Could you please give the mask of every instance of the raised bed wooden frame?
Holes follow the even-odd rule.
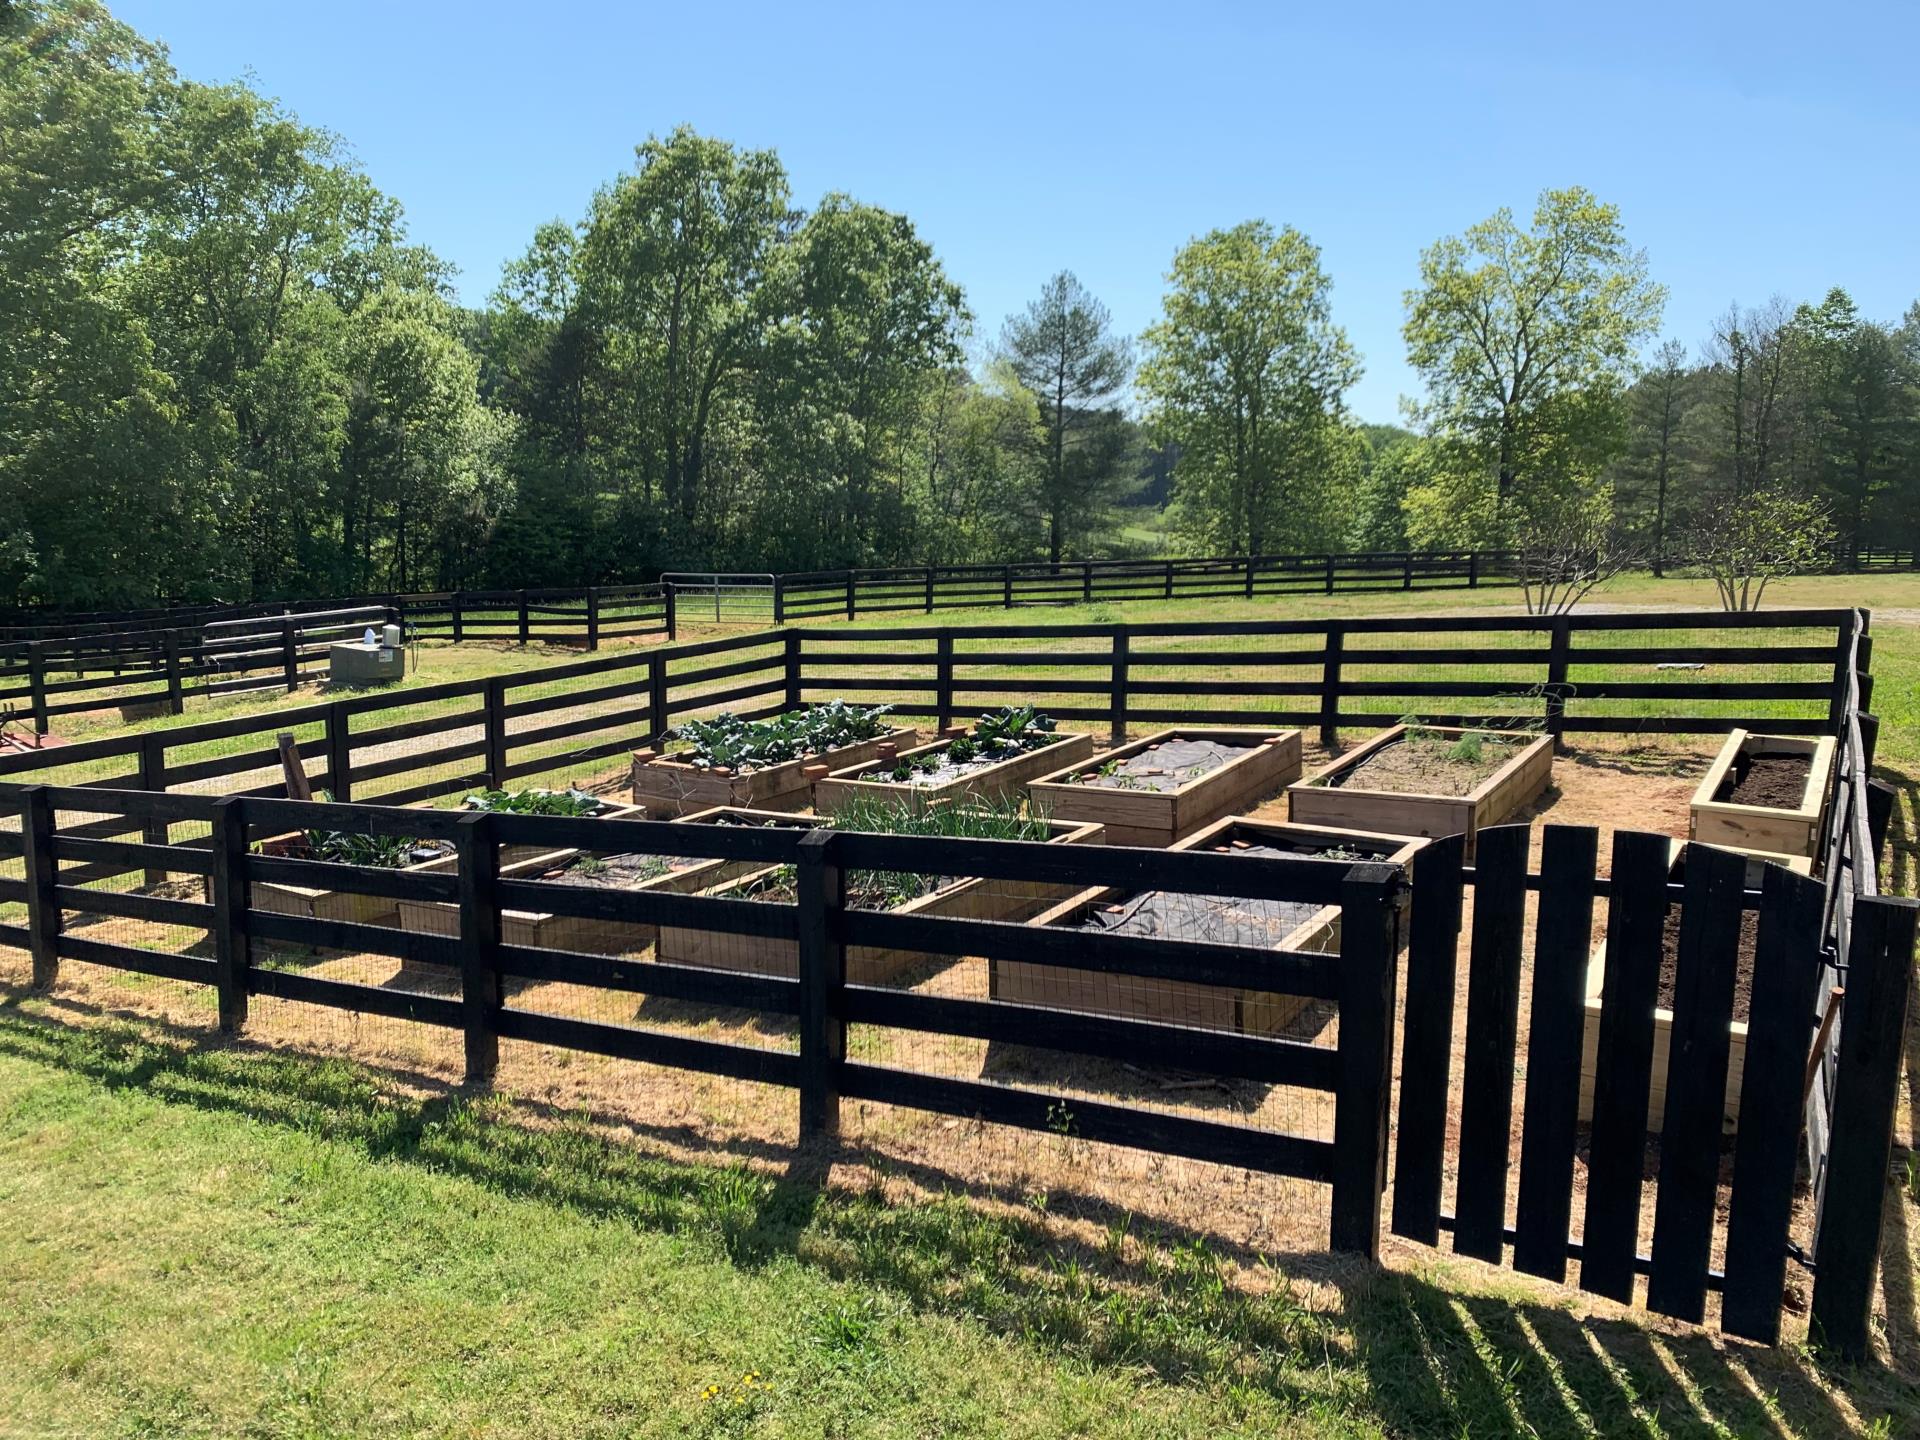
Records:
[[[873,761],[886,746],[909,747],[919,738],[916,729],[901,726],[872,738],[749,771],[698,767],[662,754],[657,748],[643,748],[632,751],[631,782],[633,801],[654,818],[676,818],[718,806],[781,811],[804,811],[812,800],[815,781],[821,772]]]
[[[1805,737],[1762,734],[1736,729],[1731,732],[1690,800],[1689,838],[1718,846],[1812,857],[1818,850],[1837,743],[1833,737]],[[1799,806],[1791,808],[1750,805],[1717,800],[1713,798],[1742,753],[1801,754],[1810,756],[1807,785]]]
[[[1009,921],[1023,921],[1072,891],[1071,886],[1037,881],[988,880],[971,877],[922,895],[888,912],[895,915]],[[656,957],[664,962],[722,970],[793,978],[799,974],[798,947],[794,940],[695,930],[676,926],[661,926]],[[847,980],[854,984],[884,985],[926,958],[921,952],[850,944],[846,949]],[[1099,825],[1048,821],[1051,844],[1100,844],[1105,837]],[[702,894],[726,897],[770,867],[761,867],[753,873],[704,889]]]
[[[1252,1034],[1273,1034],[1293,1020],[1308,1004],[1306,997],[1121,975],[997,959],[989,961],[989,995],[991,1000],[1133,1019],[1144,1019]],[[1332,849],[1360,850],[1376,860],[1405,867],[1425,844],[1425,839],[1229,815],[1170,846],[1174,851],[1207,850],[1236,838],[1311,852]],[[1294,929],[1276,949],[1321,954],[1338,953],[1341,930],[1340,906],[1324,906]],[[1081,919],[1092,906],[1118,903],[1139,892],[1114,888],[1091,888],[1075,894],[1029,921],[1035,926],[1063,926]]]
[[[507,909],[501,911],[501,943],[597,954],[621,955],[637,953],[657,944],[657,928],[653,923]],[[685,857],[693,862],[635,885],[632,892],[661,891],[680,894],[692,893],[762,868],[753,862]],[[446,902],[402,900],[396,902],[400,928],[413,933],[458,937],[459,906]],[[556,850],[530,846],[513,848],[535,852],[500,866],[501,878],[530,879],[582,855],[580,847]],[[739,817],[753,823],[812,826],[812,816],[778,811],[757,811],[734,807],[715,807],[682,817],[676,823],[715,823],[723,817]],[[611,818],[638,818],[637,807],[627,807]],[[451,868],[449,861],[429,863]]]
[[[815,785],[815,808],[828,815],[858,796],[864,796],[886,803],[904,803],[916,812],[940,804],[1001,800],[1025,791],[1034,779],[1083,761],[1094,752],[1091,734],[1061,730],[1050,744],[977,769],[934,787],[871,778],[868,773],[884,762],[874,759],[838,769]],[[947,748],[958,735],[951,735],[897,752],[900,759],[915,758]]]
[[[1594,1103],[1607,945],[1604,936],[1592,949],[1587,968],[1580,1078],[1579,1117],[1582,1123],[1590,1122]],[[1647,1126],[1650,1133],[1662,1130],[1674,1012],[1665,1006],[1654,1010],[1653,1048]],[[1746,1021],[1731,1021],[1723,1127],[1730,1134],[1737,1128],[1748,1028]],[[1750,889],[1759,889],[1765,864],[1779,864],[1802,876],[1810,874],[1811,860],[1807,857],[1757,851],[1733,846],[1716,846],[1746,855],[1749,861],[1746,885]],[[1669,880],[1678,884],[1684,873],[1685,843],[1672,841]]]
[[[1359,786],[1330,783],[1353,772],[1374,754],[1403,739],[1409,727],[1398,723],[1332,762],[1311,777],[1288,786],[1289,818],[1298,823],[1337,826],[1378,833],[1433,838],[1456,834],[1465,836],[1465,854],[1471,859],[1478,831],[1506,820],[1543,793],[1550,783],[1554,739],[1549,735],[1475,727],[1430,725],[1419,728],[1444,738],[1458,739],[1470,730],[1496,739],[1525,742],[1515,755],[1467,794],[1451,796],[1431,793],[1372,791]]]
[[[1169,728],[1097,754],[1031,782],[1027,790],[1035,811],[1056,819],[1100,822],[1106,829],[1108,844],[1165,848],[1224,816],[1244,812],[1298,777],[1302,769],[1300,730],[1199,726]],[[1166,791],[1085,784],[1085,777],[1111,762],[1127,760],[1156,746],[1176,740],[1211,741],[1225,745],[1247,747],[1247,752],[1208,772]]]

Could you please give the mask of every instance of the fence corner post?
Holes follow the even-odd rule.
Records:
[[[460,957],[466,1079],[469,1084],[490,1081],[498,1067],[498,1012],[502,998],[497,958],[500,940],[500,918],[497,894],[498,853],[492,837],[492,816],[484,811],[462,816],[456,828],[455,842],[459,887]]]
[[[177,629],[168,629],[163,635],[163,650],[167,684],[169,713],[176,715],[184,714],[184,684],[181,660],[181,632]]]
[[[243,798],[226,795],[215,801],[211,835],[211,865],[209,887],[214,922],[211,928],[214,951],[219,1027],[224,1033],[237,1033],[247,1022],[250,988],[251,951],[248,918],[250,891],[246,870],[248,831]]]
[[[62,920],[56,893],[57,864],[53,851],[55,815],[48,787],[36,783],[20,790],[24,864],[27,893],[28,946],[31,958],[31,982],[34,989],[51,989],[58,977],[58,941]]]
[[[1870,1315],[1889,1180],[1893,1132],[1920,902],[1863,896],[1856,899],[1847,953],[1848,971],[1832,1105],[1828,1164],[1817,1227],[1811,1332],[1818,1347],[1844,1359],[1863,1359],[1870,1351]]]
[[[845,948],[839,936],[839,916],[845,905],[844,875],[833,855],[834,832],[814,829],[801,838],[797,853],[800,1080],[800,1140],[835,1138],[840,1126],[840,1072],[845,1060],[846,1025],[842,1017],[841,997],[846,977]]]
[[[1130,655],[1130,633],[1124,625],[1115,625],[1111,639],[1111,677],[1109,725],[1111,738],[1114,744],[1124,743],[1127,733],[1127,725]]]
[[[1545,721],[1548,733],[1552,736],[1554,753],[1561,753],[1564,749],[1565,715],[1570,657],[1572,617],[1565,614],[1553,616],[1550,642]]]
[[[506,676],[493,676],[485,679],[484,731],[486,748],[485,755],[489,789],[504,788],[506,781],[508,742],[505,709]]]
[[[1321,746],[1330,752],[1338,749],[1339,733],[1338,727],[1345,630],[1339,623],[1329,623],[1325,633],[1319,736]]]
[[[41,640],[29,641],[27,648],[29,691],[29,702],[36,734],[45,736],[49,729],[49,719],[46,689],[46,642]]]
[[[1387,1163],[1395,968],[1398,949],[1399,904],[1404,878],[1397,867],[1368,863],[1352,867],[1342,885],[1341,946],[1337,966],[1339,1029],[1332,1170],[1330,1248],[1377,1260]]]

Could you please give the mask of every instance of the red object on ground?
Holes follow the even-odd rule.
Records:
[[[0,753],[33,753],[40,750],[55,748],[72,743],[53,734],[39,735],[19,735],[8,733],[0,735]]]

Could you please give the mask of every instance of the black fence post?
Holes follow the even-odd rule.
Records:
[[[1324,593],[1331,595],[1335,590],[1335,556],[1329,552],[1324,558]]]
[[[328,708],[325,720],[325,741],[327,757],[328,790],[334,801],[345,803],[352,799],[350,716],[345,702],[333,702]]]
[[[943,730],[951,723],[954,707],[954,636],[948,631],[938,636],[936,642],[936,728]]]
[[[1323,672],[1320,700],[1320,743],[1325,750],[1332,751],[1338,748],[1338,726],[1344,643],[1344,627],[1330,623],[1325,633]]]
[[[1170,560],[1164,563],[1164,599],[1170,600],[1174,597],[1175,579],[1175,570],[1174,563]]]
[[[1873,851],[1871,862],[1877,872],[1884,856],[1885,842],[1897,796],[1894,786],[1878,779],[1870,779],[1867,783],[1866,807],[1868,831]]]
[[[845,949],[838,936],[839,916],[845,905],[844,875],[833,856],[834,832],[815,829],[800,839],[797,854],[800,1080],[800,1136],[802,1141],[837,1136],[840,1122],[840,1071],[845,1059],[846,1024],[840,1017],[842,993],[846,980]]]
[[[248,829],[243,798],[226,795],[215,802],[211,836],[210,896],[213,908],[213,923],[210,928],[214,951],[219,1026],[223,1032],[234,1033],[244,1027],[248,1014],[251,957],[248,918],[250,899],[246,867]]]
[[[1395,966],[1398,949],[1399,899],[1404,877],[1397,867],[1367,864],[1353,866],[1342,886],[1341,953],[1337,969],[1339,1017],[1330,1236],[1330,1248],[1378,1259],[1382,1198],[1386,1174]]]
[[[666,632],[669,643],[677,639],[677,591],[672,582],[662,582]]]
[[[451,616],[452,640],[454,644],[462,643],[464,636],[464,600],[462,592],[456,591],[451,598]]]
[[[518,644],[524,647],[529,643],[530,633],[530,625],[527,590],[523,587],[517,591],[518,619]]]
[[[1909,1003],[1919,905],[1914,901],[1862,896],[1855,899],[1835,1085],[1830,1110],[1829,1158],[1817,1230],[1811,1331],[1817,1346],[1846,1359],[1863,1359],[1870,1351],[1870,1315],[1888,1185],[1894,1118],[1899,1089],[1902,1041]]]
[[[1830,699],[1827,731],[1838,734],[1843,723],[1848,696],[1853,654],[1853,621],[1851,617],[1838,627],[1835,643],[1834,664],[1830,687]]]
[[[775,574],[772,578],[772,624],[779,626],[785,623],[785,577],[781,574]]]
[[[1414,557],[1410,551],[1403,554],[1403,590],[1409,590],[1413,589],[1414,571]]]
[[[503,789],[506,783],[508,739],[505,710],[506,676],[494,676],[485,681],[484,725],[486,748],[486,764],[489,788]]]
[[[176,715],[184,714],[184,688],[181,661],[181,638],[179,630],[169,629],[163,635],[163,651],[166,676],[169,713]]]
[[[1547,731],[1553,738],[1555,754],[1564,750],[1565,717],[1571,642],[1571,617],[1563,614],[1553,617],[1551,630],[1545,718]]]
[[[166,771],[166,736],[164,732],[151,732],[140,737],[139,790],[164,794],[167,788]],[[149,815],[142,828],[142,838],[145,843],[162,846],[170,844],[170,830],[166,820],[156,815]],[[167,871],[149,868],[144,871],[144,882],[150,886],[165,883]]]
[[[1128,701],[1130,654],[1130,632],[1123,626],[1115,626],[1111,642],[1111,679],[1109,724],[1111,738],[1116,745],[1126,740]]]
[[[53,847],[55,817],[49,789],[42,785],[31,785],[21,789],[23,850],[27,897],[28,946],[31,958],[32,986],[37,989],[51,988],[58,976],[57,940],[61,927],[61,912],[56,898],[57,870]]]
[[[498,1068],[498,1015],[501,999],[498,959],[500,920],[497,891],[498,853],[491,834],[492,816],[484,811],[462,816],[455,832],[456,863],[458,867],[462,1012],[464,1023],[466,1081],[473,1084],[489,1081]]]
[[[285,616],[281,623],[281,643],[283,678],[285,689],[289,694],[298,688],[298,649],[296,635],[296,621],[290,616]]]
[[[802,636],[798,630],[785,633],[783,662],[784,672],[784,708],[789,711],[797,710],[801,704],[803,673]]]
[[[856,617],[857,600],[856,595],[856,581],[854,572],[850,569],[846,572],[845,583],[845,608],[846,618],[850,621]]]
[[[1090,604],[1093,598],[1093,562],[1090,560],[1083,562],[1082,587],[1082,604]]]
[[[1880,724],[1879,719],[1875,714],[1863,712],[1858,714],[1857,721],[1859,728],[1863,766],[1870,771],[1875,761]]]
[[[1004,608],[1011,609],[1013,605],[1013,568],[1010,564],[1003,568]]]
[[[46,686],[46,641],[30,641],[27,647],[29,702],[36,734],[43,735],[49,731],[49,719]]]
[[[586,649],[591,652],[599,649],[599,596],[597,587],[589,586],[585,590],[586,624]]]
[[[928,566],[925,570],[924,585],[925,613],[931,614],[934,609],[934,597],[935,575],[933,566]]]
[[[1468,588],[1477,588],[1479,576],[1478,572],[1479,560],[1479,555],[1477,551],[1470,551],[1468,555]]]
[[[648,717],[648,744],[658,744],[670,727],[670,703],[669,680],[666,657],[656,652],[649,660]]]
[[[1255,588],[1255,579],[1256,557],[1250,554],[1245,560],[1244,593],[1244,599],[1253,599]]]

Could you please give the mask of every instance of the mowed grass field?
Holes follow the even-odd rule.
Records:
[[[1386,1271],[1371,1273],[1320,1255],[1235,1253],[1196,1233],[1152,1230],[1082,1194],[929,1191],[910,1177],[839,1155],[864,1181],[822,1186],[819,1155],[701,1156],[672,1136],[262,1046],[206,1044],[64,999],[0,990],[0,1436],[1303,1436],[1899,1436],[1920,1425],[1920,1176],[1911,1157],[1918,1064],[1910,1063],[1897,1139],[1900,1196],[1886,1227],[1885,1365],[1827,1370],[1799,1346],[1753,1348],[1418,1247],[1389,1242]],[[1912,893],[1915,783],[1920,774],[1920,577],[1840,577],[1775,586],[1769,605],[1873,608],[1882,773],[1903,792],[1891,879]],[[1517,592],[1495,590],[1021,610],[1034,622],[1462,612],[1517,605]],[[575,650],[427,646],[419,684],[576,659]],[[1712,606],[1706,585],[1628,580],[1595,597],[1600,605]],[[266,708],[256,698],[190,710],[185,721]],[[939,612],[940,621],[1004,623],[1006,611]]]

